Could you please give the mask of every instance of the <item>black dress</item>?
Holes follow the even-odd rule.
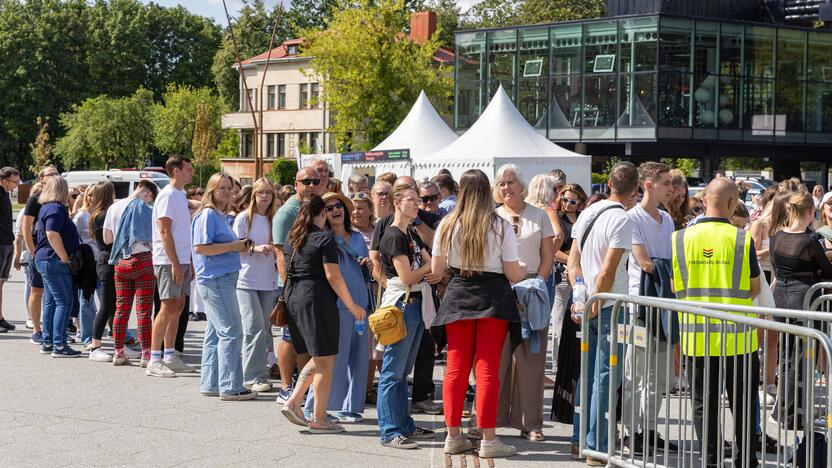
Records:
[[[302,246],[298,250],[296,254],[288,243],[284,246],[286,252],[288,279],[285,296],[288,314],[288,325],[294,349],[299,354],[307,353],[312,357],[319,357],[337,355],[339,343],[340,320],[337,304],[337,296],[326,278],[323,266],[325,262],[338,264],[338,247],[330,232],[313,227]]]

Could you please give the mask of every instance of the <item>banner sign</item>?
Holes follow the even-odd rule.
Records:
[[[400,149],[396,150],[389,150],[373,151],[346,153],[342,153],[341,158],[343,163],[376,162],[392,162],[405,161],[410,160],[409,149]]]

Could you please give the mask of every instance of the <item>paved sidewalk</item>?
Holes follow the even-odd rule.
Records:
[[[4,316],[19,329],[0,336],[0,394],[3,408],[0,412],[0,466],[231,466],[344,467],[348,466],[396,468],[447,466],[442,450],[444,433],[440,433],[434,442],[421,442],[419,450],[401,451],[382,447],[379,443],[375,408],[367,408],[365,424],[346,424],[348,433],[338,435],[309,435],[284,419],[275,403],[276,394],[268,393],[251,402],[224,402],[198,394],[198,374],[170,379],[156,379],[146,376],[138,366],[118,367],[81,358],[60,360],[39,354],[37,347],[29,342],[30,331],[24,329],[23,274],[14,271],[4,290]],[[584,466],[570,459],[568,441],[572,426],[547,422],[544,431],[546,443],[531,443],[520,438],[515,430],[499,430],[504,441],[518,446],[519,454],[513,458],[494,460],[495,467],[560,466]],[[186,362],[198,365],[204,322],[190,322],[187,339]],[[415,415],[419,425],[437,430],[444,430],[442,416]],[[472,456],[467,456],[467,466],[478,466]],[[437,378],[440,383],[444,368],[437,366]],[[462,466],[460,458],[454,457],[452,466]],[[111,351],[112,343],[105,340],[105,349]],[[548,390],[546,415],[552,395]],[[481,466],[488,466],[485,460],[480,460]]]

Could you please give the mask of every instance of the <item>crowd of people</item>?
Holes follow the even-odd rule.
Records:
[[[610,171],[609,195],[589,194],[558,169],[528,179],[512,164],[499,167],[492,183],[483,171],[469,169],[456,181],[447,170],[424,182],[390,173],[377,176],[372,186],[363,174],[351,177],[343,188],[322,159],[297,171],[294,184],[280,187],[263,177],[245,188],[226,173],[213,174],[204,188],[191,186],[194,167],[186,157],[172,156],[165,166],[171,182],[162,189],[142,179],[128,197],[117,201],[111,182],[70,188],[54,166],[43,167],[15,223],[8,195],[21,181],[17,169],[0,169],[0,282],[8,279],[11,268],[25,271],[31,342],[56,359],[87,355],[89,360],[121,366],[138,363],[148,376],[166,378],[200,371],[200,394],[228,401],[250,400],[273,390],[285,418],[314,434],[344,432],[344,423],[361,422],[366,405],[377,406],[380,443],[391,448],[410,449],[437,434],[415,424],[412,413],[443,414],[447,430],[444,453],[457,454],[473,448],[470,439],[481,439],[480,458],[511,457],[517,449],[495,437],[497,427],[513,428],[526,440],[542,442],[548,347],[556,372],[552,417],[575,425],[571,455],[578,459],[580,347],[575,335],[582,325],[572,306],[572,288],[580,279],[590,294],[602,292],[679,297],[657,283],[675,278],[674,239],[707,225],[748,230],[752,283],[762,270],[778,307],[799,309],[807,288],[822,277],[832,277],[832,242],[812,232],[812,227],[832,226],[832,193],[812,192],[793,180],[770,188],[757,198],[751,215],[738,198],[741,187],[722,177],[691,198],[684,174],[661,163],[619,164]],[[629,446],[638,451],[677,446],[655,433],[661,395],[686,386],[685,369],[678,365],[676,376],[644,374],[645,350],[630,347],[623,372],[625,404],[651,399],[640,405],[648,414],[622,420]],[[607,403],[622,382],[610,379],[610,303],[590,313],[590,392],[587,448],[607,451]],[[406,331],[396,342],[380,345],[367,322],[374,309],[390,306],[399,309]],[[207,320],[199,369],[182,360],[188,321]],[[776,353],[768,353],[762,367],[766,393],[775,396]],[[661,361],[680,352],[679,341],[665,338],[651,346]],[[446,361],[441,403],[435,401],[434,365],[444,354]],[[279,298],[287,311],[286,324],[274,333],[270,317]],[[126,330],[135,310],[138,325],[135,337]],[[0,333],[16,330],[0,314]],[[102,347],[107,330],[112,338],[112,354]],[[463,434],[462,416],[471,418],[467,434]],[[757,445],[777,443],[757,434]],[[712,398],[694,390],[694,399]],[[603,464],[590,456],[587,465]]]

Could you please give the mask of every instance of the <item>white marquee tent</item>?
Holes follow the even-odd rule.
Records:
[[[557,167],[565,172],[570,183],[578,183],[589,193],[591,189],[591,156],[583,155],[568,150],[553,143],[533,128],[518,111],[504,90],[500,86],[486,109],[472,127],[463,135],[447,146],[427,156],[413,158],[413,176],[418,180],[427,177],[433,177],[442,168],[448,169],[457,181],[467,169],[482,169],[492,180],[499,166],[510,163],[517,166],[527,182],[535,175],[547,173]]]
[[[407,115],[396,129],[383,141],[371,151],[409,149],[411,160],[417,160],[446,146],[458,139],[458,135],[451,129],[439,115],[431,104],[423,90]],[[376,162],[342,163],[341,168],[341,179],[346,187],[346,182],[352,174],[371,167],[375,168],[376,175],[386,172],[393,172],[399,175],[411,175],[412,170],[410,161],[392,161],[390,162]]]

